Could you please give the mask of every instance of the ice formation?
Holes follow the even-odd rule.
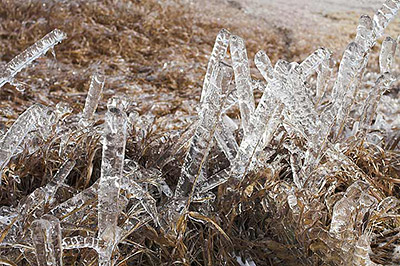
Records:
[[[0,87],[1,87],[8,82],[12,82],[12,81],[16,74],[26,67],[36,59],[45,54],[49,50],[66,38],[66,34],[59,30],[55,29],[33,45],[17,56],[10,61],[1,72],[0,81]]]
[[[393,71],[396,55],[397,41],[389,36],[383,40],[380,54],[378,79],[371,88],[364,87],[363,80],[372,48],[400,7],[399,1],[387,0],[373,17],[364,16],[360,18],[355,39],[345,48],[332,89],[328,86],[333,70],[330,50],[323,48],[318,49],[300,63],[278,60],[274,66],[265,51],[256,52],[254,63],[264,80],[254,80],[250,74],[250,65],[244,40],[224,30],[220,31],[216,39],[205,75],[197,119],[150,167],[138,160],[139,156],[132,156],[125,151],[130,132],[136,130],[138,141],[144,141],[154,118],[129,110],[130,103],[122,97],[113,97],[108,101],[106,115],[98,114],[105,121],[100,127],[93,122],[105,82],[105,76],[96,73],[92,76],[83,113],[74,116],[80,121],[74,125],[85,135],[101,137],[102,148],[100,177],[89,186],[91,171],[87,175],[89,179],[83,191],[66,185],[67,178],[74,173],[77,162],[69,158],[65,148],[72,130],[58,123],[58,117],[53,108],[35,104],[20,115],[0,141],[0,170],[3,181],[11,178],[5,170],[13,159],[18,157],[18,150],[29,132],[38,131],[44,140],[58,133],[61,139],[60,156],[64,159],[57,172],[46,185],[36,189],[18,206],[0,208],[1,245],[14,247],[27,261],[41,265],[63,265],[63,250],[90,248],[98,254],[98,265],[113,265],[118,259],[118,244],[132,244],[125,240],[131,233],[144,225],[152,223],[157,230],[180,241],[183,236],[175,234],[185,228],[186,217],[202,223],[208,222],[223,232],[216,222],[199,212],[189,211],[193,202],[206,212],[212,208],[209,204],[221,196],[214,188],[221,187],[220,193],[239,190],[240,185],[247,182],[246,178],[260,169],[274,173],[282,170],[285,161],[287,166],[286,177],[293,183],[269,187],[266,181],[263,188],[270,197],[276,199],[283,197],[294,218],[305,217],[300,223],[318,223],[323,214],[307,216],[312,209],[325,209],[312,200],[301,202],[307,197],[316,199],[323,189],[330,195],[340,187],[329,177],[350,170],[354,176],[346,190],[325,199],[326,207],[331,213],[328,230],[317,235],[328,246],[342,240],[344,244],[334,250],[339,253],[349,255],[345,262],[357,265],[373,265],[370,255],[372,234],[369,221],[371,216],[380,217],[397,206],[391,198],[384,198],[371,188],[372,178],[355,164],[346,152],[346,139],[363,139],[371,129],[380,128],[383,135],[387,133],[381,124],[384,114],[379,113],[378,106],[384,94],[397,81]],[[0,77],[0,87],[11,81],[18,72],[66,37],[64,33],[54,30],[7,64]],[[167,184],[162,170],[179,151],[184,154],[175,185]],[[217,150],[226,157],[217,166],[210,164],[212,148]],[[257,184],[248,184],[243,194],[250,198]],[[256,265],[252,260],[243,262],[239,255],[232,258],[242,265]],[[367,92],[362,102],[357,102],[360,90]],[[255,90],[261,90],[262,96],[257,100],[254,95]],[[15,259],[17,252],[4,253]],[[240,115],[232,115],[237,107]],[[32,234],[25,234],[28,228]]]

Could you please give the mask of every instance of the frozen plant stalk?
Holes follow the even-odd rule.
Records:
[[[15,75],[19,72],[26,67],[36,59],[45,54],[48,50],[53,48],[57,44],[64,40],[67,36],[65,33],[57,29],[55,29],[46,35],[41,39],[17,56],[10,61],[5,67],[1,74],[0,79],[0,88],[8,82],[11,82]]]
[[[226,29],[222,29],[218,34],[209,60],[203,86],[200,103],[203,103],[205,97],[207,92],[208,92],[210,85],[211,76],[214,70],[218,67],[219,63],[223,60],[226,55],[227,49],[229,42],[230,34]]]
[[[25,138],[28,133],[41,125],[48,125],[45,120],[52,119],[52,117],[47,115],[50,113],[48,111],[49,109],[41,105],[37,104],[28,108],[25,112],[21,114],[3,137],[0,142],[0,178],[4,168],[7,165],[11,158],[15,153],[18,147]]]
[[[49,266],[47,265],[59,266],[63,265],[62,260],[62,244],[61,229],[59,220],[55,217],[50,215],[45,215],[40,219],[36,220],[32,222],[31,227],[32,240],[34,246],[38,265],[41,266]]]
[[[120,181],[122,177],[125,151],[127,128],[127,116],[125,112],[120,109],[123,106],[109,104],[107,112],[105,116],[105,121],[103,137],[103,147],[101,171],[101,175],[99,184],[98,201],[98,233],[99,239],[104,241],[104,245],[99,253],[99,265],[111,265],[111,255],[115,244],[118,239],[118,233],[117,220],[119,213],[119,209],[118,202],[120,190]]]
[[[235,80],[238,93],[238,98],[241,117],[241,122],[244,133],[245,136],[250,134],[250,118],[253,113],[255,109],[255,104],[253,95],[253,91],[251,85],[251,81],[249,65],[245,44],[243,39],[238,36],[232,36],[230,40],[230,48],[234,72],[235,76]]]
[[[392,64],[394,61],[395,57],[396,45],[397,47],[396,40],[389,36],[385,38],[385,39],[382,43],[382,45],[379,58],[379,63],[381,75],[382,74],[386,72],[390,72]]]
[[[200,115],[200,120],[197,127],[184,161],[184,164],[182,168],[182,173],[175,192],[175,197],[181,197],[188,196],[191,184],[195,185],[201,173],[202,167],[207,157],[219,118],[222,107],[221,99],[222,95],[222,90],[221,85],[224,75],[224,65],[220,64],[213,72],[210,83],[210,88],[204,96],[204,101]]]
[[[100,100],[101,94],[104,86],[105,80],[104,76],[101,75],[97,73],[96,73],[92,76],[91,80],[88,93],[85,104],[82,116],[82,120],[86,121],[90,120],[93,116],[97,108],[99,100]]]
[[[71,160],[66,160],[57,172],[53,178],[43,189],[45,193],[45,204],[49,204],[53,203],[55,195],[57,191],[61,186],[70,173],[74,167],[76,163],[75,161]]]

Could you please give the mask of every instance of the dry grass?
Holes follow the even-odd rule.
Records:
[[[258,49],[265,49],[275,63],[278,57],[290,60],[298,60],[311,52],[315,47],[292,38],[290,30],[266,26],[266,21],[261,22],[238,13],[236,21],[229,18],[238,11],[233,7],[227,8],[225,17],[216,18],[211,7],[203,7],[207,12],[197,13],[199,7],[173,1],[133,0],[77,1],[69,3],[54,1],[19,1],[5,0],[0,3],[0,33],[1,61],[6,62],[52,29],[57,28],[68,34],[68,39],[56,48],[57,62],[50,56],[37,61],[34,66],[18,75],[17,79],[25,89],[22,93],[9,84],[0,90],[0,119],[3,129],[8,128],[18,115],[30,105],[37,103],[53,106],[60,102],[69,103],[75,114],[82,110],[90,76],[97,69],[107,76],[103,99],[99,107],[99,115],[104,113],[106,99],[115,94],[126,94],[133,103],[129,108],[149,117],[149,128],[134,128],[129,134],[126,157],[138,160],[142,168],[157,168],[171,187],[175,187],[187,144],[179,142],[192,116],[196,114],[195,106],[198,100],[208,58],[217,33],[223,27],[247,40],[248,53],[253,56]],[[159,230],[151,223],[140,224],[119,246],[119,265],[237,265],[233,254],[252,259],[258,265],[336,265],[346,262],[346,256],[340,248],[341,243],[327,234],[332,214],[332,206],[359,175],[368,178],[372,193],[382,199],[389,196],[399,197],[400,173],[398,135],[388,139],[383,148],[365,145],[360,139],[350,143],[346,153],[354,165],[340,167],[329,176],[330,183],[336,182],[336,188],[331,192],[326,185],[318,196],[294,189],[301,211],[295,214],[288,206],[286,188],[292,187],[290,164],[285,158],[279,162],[272,159],[265,168],[251,174],[233,191],[227,183],[215,189],[216,199],[211,205],[192,204],[189,215],[178,226],[180,237]],[[47,141],[40,143],[40,148],[31,154],[27,149],[13,160],[6,171],[1,190],[1,206],[18,206],[37,188],[46,184],[65,158],[65,154],[59,155],[60,141],[55,135]],[[59,201],[66,200],[72,193],[89,188],[100,176],[101,147],[98,134],[75,132],[69,141],[75,145],[67,148],[67,157],[77,160],[77,164],[66,183],[76,191],[62,190]],[[390,254],[398,238],[399,217],[372,215],[366,218],[371,232],[386,232],[371,244],[375,254],[372,260],[382,263],[394,262]],[[98,256],[92,249],[83,249],[64,252],[65,265],[94,265]],[[80,225],[63,221],[63,236],[92,235],[97,228],[93,217],[82,221]],[[19,265],[26,265],[29,255],[22,256],[18,249],[9,248],[0,250],[1,256]],[[210,171],[221,169],[227,162],[215,148],[208,163]],[[168,205],[167,198],[155,195],[159,206]],[[277,154],[284,156],[289,152],[278,144]],[[319,170],[335,168],[326,161]],[[386,241],[393,241],[384,248],[378,244]],[[392,212],[398,215],[399,205]],[[68,116],[62,123],[70,123]]]

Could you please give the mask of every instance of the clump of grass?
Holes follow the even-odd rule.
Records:
[[[128,111],[140,113],[140,119],[131,126],[128,137],[126,157],[138,161],[141,168],[159,172],[172,189],[176,185],[192,131],[190,125],[196,112],[193,102],[198,100],[206,64],[215,36],[219,29],[227,26],[250,41],[247,46],[249,54],[254,54],[259,43],[267,42],[274,61],[281,52],[289,59],[298,56],[299,51],[289,51],[282,48],[288,41],[288,33],[279,33],[279,29],[255,29],[247,31],[242,24],[223,19],[219,21],[177,2],[160,3],[152,0],[139,1],[121,1],[79,2],[75,3],[7,1],[0,3],[0,16],[6,19],[1,25],[2,61],[7,61],[53,28],[59,28],[67,33],[70,38],[57,49],[57,61],[51,58],[40,59],[34,67],[18,76],[17,81],[27,85],[25,91],[21,93],[9,84],[0,92],[1,116],[3,128],[7,128],[20,113],[33,103],[41,103],[55,106],[58,102],[69,103],[74,110],[61,118],[58,123],[63,126],[72,125],[77,113],[82,111],[90,74],[97,69],[106,75],[105,98],[115,94],[126,94],[132,103]],[[178,236],[162,231],[140,215],[144,211],[139,208],[137,226],[118,247],[119,265],[167,265],[171,264],[196,265],[237,264],[236,256],[253,261],[258,265],[338,264],[347,263],[346,254],[341,247],[343,243],[328,233],[334,205],[350,185],[361,176],[370,184],[369,190],[379,200],[391,196],[399,199],[400,161],[398,133],[386,137],[384,145],[377,147],[362,140],[348,140],[345,153],[353,164],[338,167],[334,162],[325,161],[320,167],[328,172],[328,182],[336,184],[333,190],[327,185],[316,195],[293,187],[289,152],[282,143],[289,139],[301,146],[302,140],[286,135],[276,143],[276,155],[263,168],[251,173],[233,190],[227,182],[215,189],[216,200],[207,205],[192,204],[185,221],[177,225]],[[3,177],[4,184],[1,188],[1,205],[3,209],[20,207],[35,189],[46,184],[66,158],[76,160],[76,165],[66,181],[66,187],[61,188],[57,200],[61,202],[90,187],[100,176],[101,149],[99,133],[73,130],[65,146],[55,132],[46,140],[40,142],[36,151],[30,151],[28,144],[20,154],[13,159]],[[372,244],[372,261],[379,263],[396,263],[392,253],[398,244],[399,210],[396,204],[388,215],[369,213],[364,225],[377,235]],[[84,217],[74,224],[63,216],[63,236],[92,235],[96,229],[94,215],[83,209]],[[64,251],[65,265],[82,264],[94,265],[97,259],[96,251],[85,249]],[[10,264],[23,265],[29,263],[29,250],[24,255],[15,246],[1,248],[0,255]],[[210,172],[223,168],[227,161],[214,146],[207,163]],[[299,210],[295,211],[289,206],[287,198],[291,195],[296,195]],[[105,105],[105,99],[100,104],[96,125],[102,124]],[[164,196],[152,191],[159,207],[169,203]],[[88,203],[88,209],[94,209],[96,199]],[[35,219],[33,211],[25,220]],[[249,21],[248,28],[255,25],[255,21]],[[151,182],[141,178],[142,183]],[[28,228],[19,234],[26,234]]]

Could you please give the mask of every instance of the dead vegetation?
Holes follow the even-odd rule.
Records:
[[[106,86],[99,110],[98,124],[102,123],[106,99],[115,94],[126,94],[132,103],[129,110],[138,112],[143,118],[129,132],[126,157],[137,160],[142,168],[160,171],[172,189],[176,186],[187,145],[184,137],[191,134],[189,123],[195,114],[206,65],[217,33],[221,28],[226,28],[245,38],[249,55],[254,55],[261,42],[274,63],[280,57],[290,60],[312,52],[296,48],[296,41],[291,39],[289,30],[257,26],[257,21],[250,20],[245,23],[198,13],[196,8],[179,2],[145,0],[121,1],[19,1],[5,0],[0,3],[0,34],[1,62],[6,62],[54,28],[59,28],[68,34],[68,39],[56,48],[56,60],[50,56],[38,60],[33,67],[19,74],[17,78],[21,92],[9,84],[0,91],[0,121],[4,131],[28,107],[35,103],[54,106],[58,103],[68,103],[73,109],[59,123],[72,124],[75,114],[82,110],[90,76],[96,69],[106,74]],[[292,190],[289,195],[282,192],[293,186],[288,150],[280,143],[276,143],[278,156],[271,158],[266,167],[252,173],[234,189],[227,183],[215,189],[216,200],[208,205],[193,204],[188,214],[177,222],[177,236],[160,230],[139,212],[137,225],[118,247],[119,265],[237,265],[236,256],[252,260],[258,265],[339,265],[348,263],[341,242],[328,234],[334,204],[340,199],[347,188],[360,179],[369,183],[368,192],[379,200],[391,196],[400,200],[400,163],[398,128],[379,146],[368,145],[363,139],[347,140],[344,152],[351,160],[351,164],[338,166],[334,162],[325,161],[319,170],[329,172],[327,181],[335,187],[327,185],[316,195],[306,190]],[[1,191],[1,207],[16,207],[26,202],[29,194],[47,183],[67,157],[76,160],[76,164],[57,200],[61,202],[92,185],[100,177],[101,147],[98,133],[75,131],[71,136],[63,154],[59,152],[62,145],[56,134],[39,143],[37,150],[31,151],[28,143],[20,154],[12,160],[3,176]],[[384,211],[367,213],[356,226],[356,230],[374,233],[376,237],[371,245],[373,252],[372,261],[383,264],[400,264],[400,257],[395,257],[395,248],[399,246],[399,204],[389,206]],[[80,224],[72,224],[68,217],[62,217],[63,236],[90,235],[96,230],[95,217],[85,217]],[[64,265],[96,265],[97,253],[89,248],[77,250],[65,250]],[[1,248],[0,262],[18,265],[31,264],[29,252],[21,253],[18,247]],[[227,160],[214,148],[207,165],[210,172],[221,170]],[[291,195],[296,196],[299,209],[293,210],[286,199]],[[168,204],[166,197],[153,192],[159,207]],[[10,228],[2,228],[1,242]],[[95,208],[95,198],[86,207]],[[27,215],[25,220],[33,220],[32,215]]]

